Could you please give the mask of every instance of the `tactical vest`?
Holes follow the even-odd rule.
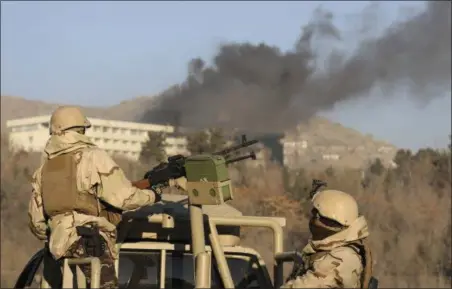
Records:
[[[367,289],[369,285],[370,280],[372,276],[372,260],[371,251],[366,239],[362,239],[345,245],[350,248],[360,255],[362,264],[363,265],[363,269],[360,280],[360,284],[362,289]],[[322,251],[309,255],[303,256],[303,260],[305,264],[305,272],[309,268],[313,266],[314,261],[318,260],[329,253],[329,251]],[[301,275],[305,273],[303,272]]]
[[[94,195],[87,191],[79,191],[77,187],[77,162],[75,156],[77,151],[65,154],[46,160],[43,166],[41,178],[42,178],[41,185],[44,212],[47,218],[74,211],[87,215],[105,217],[111,224],[118,225],[122,216],[120,211],[106,204],[100,200]]]

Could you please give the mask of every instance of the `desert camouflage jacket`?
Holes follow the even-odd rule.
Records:
[[[82,153],[77,168],[77,186],[78,190],[96,194],[98,198],[115,207],[124,210],[133,210],[155,202],[155,195],[153,191],[136,189],[125,176],[124,173],[107,153],[94,145],[87,136],[70,131],[66,131],[63,135],[52,135],[46,145],[44,158],[50,159],[63,154],[76,151]],[[113,256],[117,259],[118,253],[115,245],[116,233],[116,227],[104,218],[73,212],[62,214],[46,219],[43,208],[41,185],[41,171],[44,165],[41,165],[33,175],[32,186],[32,194],[29,206],[29,223],[32,233],[41,240],[48,240],[50,251],[56,260],[65,256],[69,247],[79,239],[75,227],[90,223],[97,224],[101,231],[101,235],[105,238]],[[48,238],[47,232],[50,232],[50,238]]]
[[[353,247],[348,245],[360,240],[369,236],[367,223],[364,217],[361,216],[348,228],[327,238],[317,241],[310,241],[304,248],[302,253],[304,261],[304,271],[302,275],[290,280],[280,288],[361,288],[361,277],[364,269],[361,256]]]

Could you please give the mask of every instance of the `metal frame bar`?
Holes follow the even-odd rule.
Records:
[[[166,269],[166,254],[167,250],[165,249],[161,249],[160,252],[161,252],[160,269],[160,288],[163,289],[165,288]]]
[[[224,283],[226,288],[230,287],[232,278],[226,261],[224,255],[221,244],[218,238],[217,226],[231,226],[263,228],[271,229],[273,236],[273,253],[275,260],[273,265],[274,281],[274,287],[279,288],[283,282],[283,268],[282,263],[276,260],[277,256],[284,252],[283,247],[283,228],[285,225],[285,218],[246,216],[223,217],[215,216],[208,216],[208,224],[210,229],[210,233],[209,237],[211,241],[212,249],[214,255],[218,263],[221,278]],[[164,218],[164,214],[155,214],[157,215],[148,216],[147,220],[151,223],[163,223]],[[118,248],[127,248],[129,244],[125,246],[121,246]],[[200,282],[203,283],[204,279]]]
[[[100,288],[100,280],[101,264],[99,258],[95,257],[88,257],[86,258],[64,258],[63,281],[63,288],[73,288],[73,275],[72,271],[70,267],[72,265],[76,265],[76,273],[78,286],[81,288],[86,288],[86,277],[80,269],[79,265],[87,264],[91,264],[91,288]]]
[[[269,217],[255,217],[247,216],[245,217],[211,217],[209,218],[212,222],[214,226],[223,225],[230,225],[254,227],[262,227],[271,229],[273,233],[273,252],[274,257],[283,252],[283,232],[281,224],[273,218]],[[274,277],[274,287],[278,288],[282,285],[283,279],[283,267],[275,260],[273,267]]]
[[[209,237],[212,247],[213,254],[216,260],[218,267],[219,273],[225,288],[234,288],[234,284],[228,264],[220,243],[219,240],[217,229],[214,223],[209,219],[209,226],[210,232]]]

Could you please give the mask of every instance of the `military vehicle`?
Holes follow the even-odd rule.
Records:
[[[279,288],[283,282],[283,262],[293,261],[297,254],[283,252],[283,228],[285,224],[285,218],[246,216],[225,202],[233,199],[234,193],[226,164],[235,161],[218,154],[193,156],[185,158],[183,164],[186,181],[186,195],[162,194],[162,200],[157,204],[134,211],[125,213],[118,229],[117,245],[120,253],[116,266],[120,288]],[[97,258],[67,258],[63,260],[62,288],[86,288],[86,279],[78,265],[85,263],[91,263],[91,288],[98,288],[100,277],[100,264]],[[274,260],[273,264],[266,264],[260,254],[252,248],[242,246],[240,237],[241,229],[245,227],[254,227],[267,228],[273,232],[273,250]],[[34,277],[46,253],[44,248],[32,258],[19,277],[15,288],[24,288],[31,285]],[[50,283],[45,276],[46,267],[44,267],[44,276],[41,281],[41,288],[51,288]],[[234,160],[242,160],[247,157],[240,157]],[[273,271],[271,275],[269,269]]]

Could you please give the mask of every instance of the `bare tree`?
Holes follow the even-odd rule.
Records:
[[[222,129],[209,129],[201,131],[189,135],[187,139],[188,143],[187,147],[188,151],[192,154],[197,154],[212,153],[220,150],[224,148],[226,144],[224,133]]]
[[[140,161],[144,164],[150,165],[154,164],[159,163],[165,160],[166,155],[165,151],[166,141],[166,135],[162,132],[148,132],[148,140],[142,145],[142,149],[140,153]]]

